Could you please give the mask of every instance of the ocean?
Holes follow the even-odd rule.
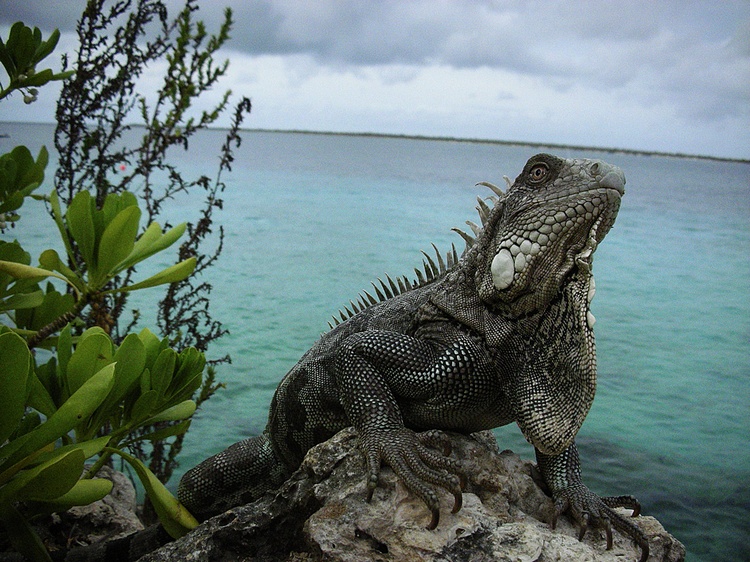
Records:
[[[599,158],[623,168],[627,178],[626,193],[614,228],[597,250],[593,265],[598,290],[592,308],[597,320],[599,384],[594,405],[578,436],[585,483],[602,495],[634,494],[642,503],[643,513],[657,517],[688,549],[689,561],[750,560],[750,181],[749,163],[602,151],[424,139],[269,132],[246,132],[224,192],[224,211],[217,216],[226,233],[224,253],[205,278],[212,286],[211,311],[230,333],[214,344],[208,356],[231,355],[232,364],[219,366],[219,379],[227,384],[196,416],[180,456],[181,466],[171,485],[191,466],[236,441],[262,431],[272,394],[281,378],[327,328],[332,316],[379,276],[410,274],[422,261],[420,250],[463,248],[463,240],[450,230],[476,218],[476,197],[491,195],[479,180],[504,186],[503,174],[513,179],[533,153],[548,152],[561,156]],[[19,226],[1,236],[7,240],[17,235],[35,258],[46,246],[61,247],[41,204],[26,203]],[[173,153],[173,160],[187,177],[214,174],[223,133],[209,130],[193,140],[189,153]],[[52,148],[52,125],[0,124],[0,151],[25,143],[35,152],[42,143]],[[203,196],[196,192],[169,205],[164,219],[177,222],[194,218]],[[496,430],[499,445],[533,459],[533,451],[514,425]],[[143,313],[142,325],[154,326],[153,307],[160,293],[144,291],[131,303]],[[51,155],[48,179],[41,191],[50,191],[55,154]]]

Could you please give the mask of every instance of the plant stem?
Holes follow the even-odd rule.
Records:
[[[89,299],[88,295],[84,294],[75,304],[71,310],[56,319],[39,330],[28,340],[27,344],[29,349],[33,349],[52,334],[61,329],[68,323],[76,318],[88,303]]]

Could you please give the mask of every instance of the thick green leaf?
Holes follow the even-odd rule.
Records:
[[[85,287],[85,283],[78,274],[71,270],[61,259],[56,251],[52,249],[48,249],[40,253],[39,262],[42,267],[51,271],[56,271],[62,274],[71,286],[77,289],[79,293],[82,293]]]
[[[16,65],[17,70],[20,72],[26,71],[33,61],[33,56],[36,50],[36,45],[31,28],[23,25],[20,21],[13,25],[8,43],[9,49],[12,43],[11,53]]]
[[[126,393],[138,380],[145,367],[146,361],[146,349],[142,342],[136,334],[129,334],[123,341],[115,353],[114,359],[117,364],[115,371],[116,382],[108,400],[111,399],[116,402],[122,399]]]
[[[161,340],[147,328],[145,328],[137,335],[142,342],[146,351],[146,366],[150,368],[158,356],[161,350],[167,346],[162,344],[163,340]],[[148,387],[150,390],[150,383]]]
[[[20,443],[12,443],[0,448],[0,457],[5,459],[0,466],[0,476],[10,467],[46,446],[69,432],[93,413],[104,400],[114,384],[114,364],[109,364],[84,383],[74,394],[69,397],[47,421],[25,436],[23,440],[17,439]]]
[[[28,398],[28,405],[48,417],[54,414],[57,408],[54,400],[50,392],[45,387],[37,376],[34,374],[32,378],[31,391]]]
[[[66,378],[68,365],[73,352],[71,324],[67,324],[60,332],[58,337],[57,352],[57,366],[56,373],[62,387],[66,386],[61,382],[67,379]]]
[[[113,345],[111,339],[103,333],[91,333],[80,340],[68,363],[66,372],[69,392],[72,394],[76,391],[90,378],[101,369],[113,362]]]
[[[151,369],[151,388],[156,391],[159,399],[161,401],[172,380],[177,360],[177,354],[172,348],[167,348],[160,353],[153,365]]]
[[[34,62],[38,63],[54,51],[60,37],[60,33],[58,29],[55,29],[46,41],[39,44],[34,55]]]
[[[60,512],[65,511],[75,506],[85,506],[102,499],[110,493],[113,487],[112,481],[104,478],[97,478],[95,479],[81,479],[67,492],[61,496],[53,500],[46,502],[40,507],[47,512]]]
[[[36,562],[53,562],[46,548],[37,534],[26,520],[11,503],[6,504],[0,504],[0,521],[2,521],[5,533],[12,546],[27,559]]]
[[[101,208],[94,212],[94,221],[97,240],[101,240],[103,233],[115,218],[117,214],[129,207],[137,207],[137,200],[133,194],[127,191],[119,194],[115,193],[110,193],[105,199],[104,203]]]
[[[130,254],[133,248],[138,230],[141,211],[137,206],[131,206],[121,210],[106,227],[99,243],[98,256],[98,262],[99,276],[93,281],[96,288],[101,286],[112,276],[118,272],[116,266]]]
[[[181,237],[186,228],[186,222],[178,225],[163,234],[158,223],[152,222],[149,226],[139,238],[134,246],[132,251],[122,263],[118,265],[118,269],[123,270],[133,265],[146,259],[152,255],[169,247]]]
[[[130,417],[133,422],[140,423],[144,420],[150,417],[156,406],[158,398],[158,394],[153,390],[149,390],[139,396],[134,405]]]
[[[55,189],[53,189],[49,197],[50,205],[52,212],[53,218],[60,234],[60,237],[65,246],[68,257],[72,262],[75,258],[69,235],[64,222],[64,216],[63,216],[58,195]]]
[[[143,425],[151,425],[160,422],[185,420],[194,414],[197,407],[196,403],[192,400],[186,400],[161,412],[148,419]]]
[[[195,268],[196,262],[196,258],[189,258],[179,263],[174,265],[147,279],[136,284],[117,289],[117,291],[132,291],[157,286],[163,284],[181,281],[190,275]],[[116,292],[114,290],[109,292]]]
[[[79,450],[71,450],[56,455],[51,459],[39,465],[21,472],[9,483],[0,490],[0,503],[8,501],[48,501],[56,498],[64,494],[71,489],[81,476],[84,466],[84,453]]]
[[[19,263],[0,260],[0,271],[18,279],[42,279],[48,277],[55,277],[67,282],[67,280],[62,276],[52,271]]]
[[[89,274],[95,277],[97,276],[97,265],[95,259],[96,238],[93,215],[93,203],[90,193],[84,190],[77,193],[71,202],[66,213],[66,220],[68,228],[73,238],[78,246],[84,260],[89,268]]]
[[[131,441],[133,442],[146,440],[151,441],[157,441],[166,439],[173,436],[180,435],[186,432],[191,424],[192,420],[187,419],[179,423],[168,426],[144,435],[139,436]]]
[[[43,302],[44,298],[44,292],[40,290],[29,293],[25,293],[13,295],[6,299],[0,302],[0,312],[10,310],[33,308],[40,306]]]
[[[187,348],[180,353],[179,360],[179,367],[170,388],[168,392],[169,398],[167,405],[175,404],[192,397],[194,392],[201,386],[203,372],[206,362],[205,355],[194,348]]]
[[[0,61],[5,69],[9,77],[15,76],[16,72],[15,64],[13,61],[5,42],[0,38]]]
[[[39,330],[61,317],[73,309],[75,302],[74,298],[72,294],[63,294],[59,292],[50,284],[49,284],[43,298],[42,304],[38,307],[31,309],[17,309],[15,318],[17,327],[32,330]]]
[[[118,454],[130,464],[136,472],[143,485],[164,529],[174,538],[179,538],[198,526],[198,522],[145,465],[138,459],[119,450],[113,449],[112,451]]]
[[[103,448],[107,446],[110,436],[104,436],[94,439],[88,440],[73,444],[62,446],[48,452],[43,453],[36,458],[30,466],[48,461],[58,455],[74,450],[79,450],[83,453],[85,460],[102,452]]]
[[[15,429],[23,416],[25,409],[27,394],[27,388],[30,370],[31,354],[26,344],[22,338],[11,332],[7,332],[0,335],[0,443],[4,443]]]

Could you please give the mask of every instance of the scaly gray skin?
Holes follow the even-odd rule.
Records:
[[[307,450],[352,424],[359,432],[368,468],[368,490],[371,497],[383,461],[391,467],[409,490],[425,501],[432,513],[431,530],[439,523],[438,487],[454,495],[454,512],[461,508],[461,469],[457,461],[434,450],[444,442],[439,429],[470,433],[516,422],[535,448],[539,468],[555,499],[556,517],[568,511],[579,524],[582,538],[588,526],[604,527],[611,548],[611,526],[636,540],[648,558],[648,541],[638,527],[611,509],[620,506],[640,511],[633,497],[599,498],[582,483],[578,455],[574,439],[593,401],[596,383],[596,358],[590,302],[594,292],[591,262],[593,252],[614,223],[626,181],[620,169],[600,161],[562,159],[542,153],[530,159],[506,194],[487,183],[498,194],[491,209],[480,199],[481,228],[474,225],[476,239],[462,232],[468,246],[461,259],[449,253],[447,267],[438,254],[439,266],[430,257],[418,284],[401,279],[375,286],[381,301],[367,294],[331,332],[323,335],[281,382],[272,401],[267,427],[262,435],[239,442],[189,471],[179,484],[178,498],[196,515],[205,517],[253,500],[278,486],[299,466]]]

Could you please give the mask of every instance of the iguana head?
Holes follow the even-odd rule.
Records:
[[[521,173],[489,215],[477,241],[478,251],[474,281],[482,301],[513,315],[521,315],[544,309],[555,297],[568,279],[578,272],[589,276],[592,254],[614,223],[624,191],[625,177],[619,168],[598,160],[563,159],[547,154],[540,154],[529,159]]]

